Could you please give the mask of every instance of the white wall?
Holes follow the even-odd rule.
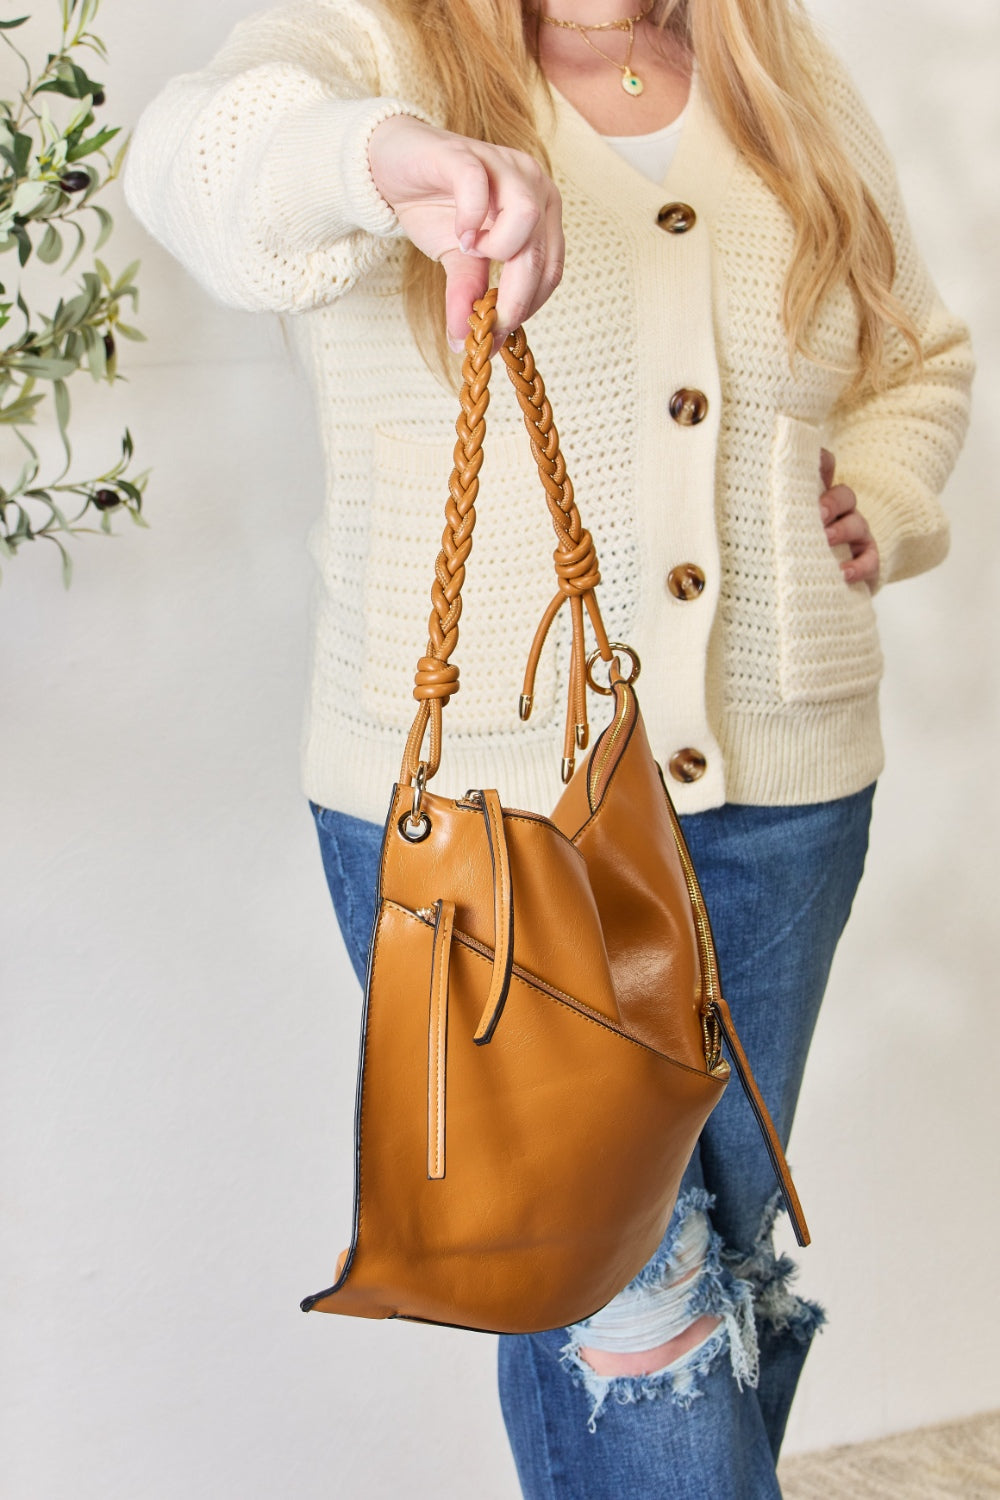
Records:
[[[348,1227],[351,1116],[358,1000],[333,922],[296,773],[309,577],[302,544],[321,486],[307,388],[288,362],[278,325],[216,309],[124,215],[112,261],[142,253],[146,347],[128,351],[131,384],[79,399],[80,463],[109,454],[126,419],[155,474],[148,501],[153,531],[77,546],[77,580],[68,596],[42,547],[8,565],[0,590],[2,1078],[3,1495],[11,1500],[245,1500],[517,1495],[493,1394],[492,1340],[480,1336],[300,1315],[298,1298],[326,1284]],[[824,0],[820,8],[892,141],[921,241],[947,298],[974,321],[981,363],[977,425],[950,491],[956,542],[946,569],[882,595],[888,753],[863,898],[839,958],[794,1139],[794,1160],[816,1243],[803,1257],[801,1287],[830,1306],[831,1324],[812,1354],[788,1444],[810,1449],[1000,1405],[989,1251],[1000,1237],[997,1169],[995,840],[996,574],[1000,315],[991,294],[998,236],[997,11],[993,0],[955,0],[942,23],[932,0]],[[131,1],[107,6],[102,26],[112,49],[108,112],[130,120],[161,79],[204,58],[247,4]]]

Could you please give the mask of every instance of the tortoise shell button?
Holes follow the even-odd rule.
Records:
[[[656,222],[661,229],[672,234],[682,234],[687,232],[695,225],[697,218],[695,211],[689,204],[678,201],[666,204],[658,212]]]
[[[668,575],[667,581],[670,592],[677,600],[690,601],[699,597],[705,588],[706,580],[704,572],[694,563],[686,563],[674,567]]]
[[[670,417],[679,425],[689,427],[700,424],[707,416],[709,403],[706,395],[698,389],[682,388],[674,393],[670,399],[669,406]]]
[[[707,768],[706,757],[698,750],[691,748],[685,748],[675,753],[671,758],[669,764],[669,770],[672,777],[677,781],[683,783],[691,783],[697,781],[704,775]]]

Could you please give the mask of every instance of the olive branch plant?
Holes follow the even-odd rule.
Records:
[[[31,14],[0,21],[0,39],[22,68],[25,76],[15,99],[0,99],[0,255],[17,252],[16,285],[11,289],[0,265],[0,427],[17,437],[20,474],[6,473],[7,458],[0,465],[0,560],[12,558],[25,543],[46,539],[60,550],[64,584],[71,582],[72,560],[66,542],[82,533],[111,533],[115,512],[127,512],[134,523],[145,526],[142,505],[147,475],[132,473],[133,439],[126,428],[117,460],[94,479],[69,479],[73,458],[69,434],[71,407],[68,380],[86,371],[97,383],[118,381],[118,339],[142,341],[144,334],[121,318],[123,306],[138,307],[137,261],[115,278],[99,255],[114,229],[112,215],[96,199],[121,170],[128,141],[117,143],[113,156],[107,150],[121,133],[120,128],[99,123],[96,115],[105,102],[104,86],[89,76],[80,59],[87,53],[106,63],[106,46],[91,28],[102,0],[56,0],[61,13],[61,36],[42,66],[33,64],[14,41]],[[26,299],[24,269],[33,258],[63,280],[86,251],[90,268],[83,270],[73,295],[61,296],[51,315],[31,310]],[[62,469],[50,479],[42,478],[43,462],[26,433],[46,410],[53,411],[62,449]]]

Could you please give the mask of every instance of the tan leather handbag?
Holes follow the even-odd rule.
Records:
[[[723,1036],[754,1103],[801,1243],[809,1238],[771,1121],[751,1079],[722,996],[708,917],[673,807],[647,741],[634,687],[640,664],[628,648],[608,642],[594,594],[599,577],[592,537],[582,527],[543,386],[521,329],[508,339],[502,354],[521,406],[555,529],[558,591],[543,619],[530,654],[520,714],[529,715],[535,666],[552,619],[570,601],[573,641],[563,773],[568,785],[550,819],[504,808],[495,790],[475,790],[452,800],[427,790],[441,758],[441,707],[458,688],[455,648],[482,461],[496,293],[478,303],[466,348],[454,469],[433,590],[429,645],[416,674],[417,712],[386,822],[365,1002],[357,1100],[354,1231],[332,1286],[303,1300],[302,1309],[371,1317],[399,1317],[508,1333],[541,1331],[579,1321],[601,1308],[635,1276],[661,1242],[686,1164],[731,1071],[720,1050]],[[613,699],[613,717],[578,770],[573,758],[587,743],[586,681]],[[592,624],[598,650],[585,660],[584,609]],[[598,658],[606,664],[608,686],[598,686],[592,674]]]

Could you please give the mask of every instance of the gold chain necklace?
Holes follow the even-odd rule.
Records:
[[[644,83],[631,69],[631,61],[635,37],[635,24],[645,19],[652,9],[653,0],[636,15],[588,26],[576,22],[559,19],[545,15],[541,16],[542,23],[565,29],[575,31],[592,51],[621,73],[621,86],[630,97],[638,97],[644,91]],[[620,64],[603,52],[589,39],[588,32],[601,32],[613,30],[624,31],[629,35],[624,64]]]

